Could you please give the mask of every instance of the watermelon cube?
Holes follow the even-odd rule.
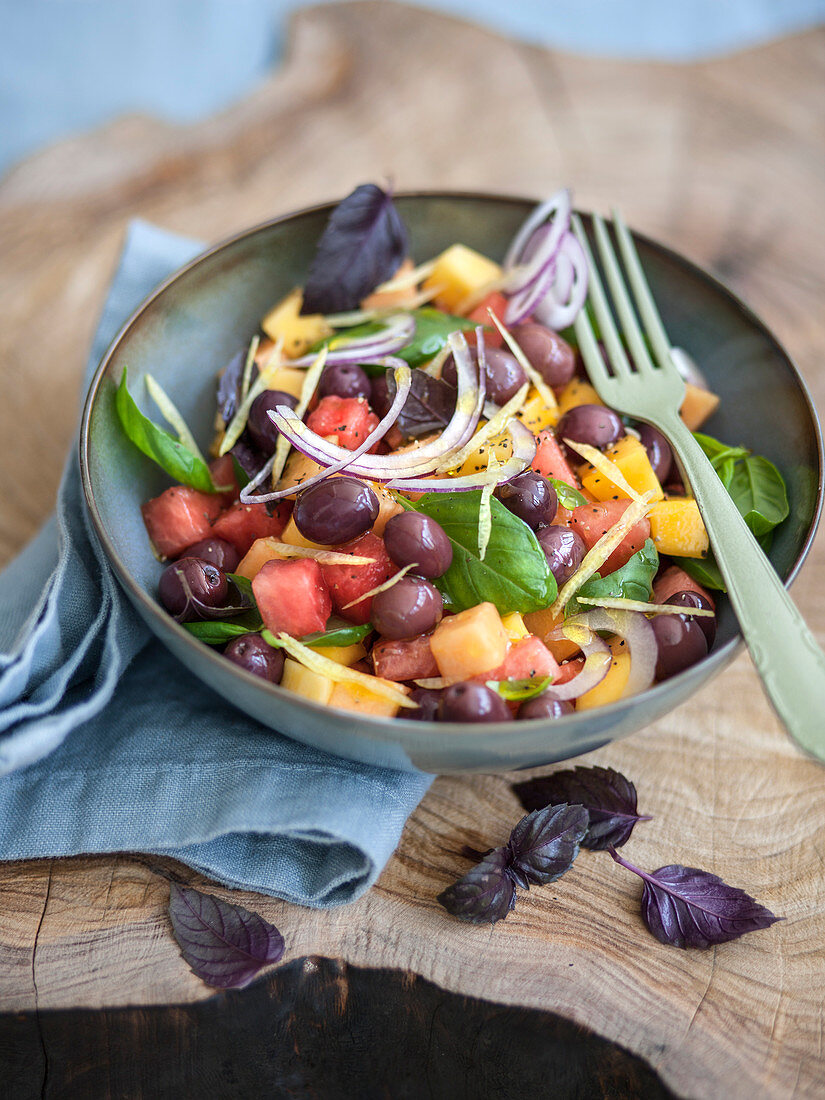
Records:
[[[578,478],[568,463],[567,458],[552,428],[547,428],[538,433],[536,453],[531,464],[531,468],[545,477],[561,480],[573,487],[578,489],[579,483]]]
[[[142,506],[141,511],[149,537],[159,556],[164,559],[177,557],[190,546],[213,534],[211,523],[218,515],[222,506],[220,496],[201,492],[189,487],[180,485],[171,487]]]
[[[289,560],[271,560],[265,563],[252,581],[253,593],[266,629],[274,633],[284,632],[299,638],[311,633],[324,630],[332,609],[330,594],[317,562],[311,559],[293,559]]]
[[[694,592],[708,600],[711,608],[715,609],[715,602],[711,594],[692,578],[679,566],[673,565],[666,569],[655,581],[653,585],[653,601],[662,605],[672,596],[681,591]]]
[[[631,503],[629,500],[613,500],[609,501],[588,503],[573,510],[568,525],[580,534],[588,550],[613,526],[620,520]],[[633,555],[639,551],[650,536],[650,522],[644,517],[631,528],[617,548],[613,551],[599,571],[602,577],[623,566]]]
[[[284,501],[272,505],[272,514],[268,513],[266,504],[243,504],[239,501],[235,501],[216,518],[211,529],[211,534],[224,539],[232,544],[243,557],[258,538],[268,538],[279,539],[291,515],[292,503]]]
[[[374,559],[371,565],[322,565],[321,570],[331,595],[333,606],[337,613],[352,623],[363,624],[369,622],[373,598],[361,600],[348,609],[344,606],[380,585],[396,572],[397,568],[387,553],[382,539],[370,531],[335,550],[340,553],[356,555]]]
[[[216,459],[209,464],[209,468],[215,486],[219,487],[228,486],[227,490],[220,494],[222,506],[227,507],[237,500],[240,490],[237,480],[234,461],[231,454],[226,454]]]
[[[344,398],[334,395],[329,395],[322,398],[315,409],[309,415],[306,422],[308,427],[319,435],[325,437],[333,436],[337,445],[352,450],[358,447],[366,437],[378,425],[379,419],[371,410],[365,398]]]
[[[496,668],[474,678],[480,680],[491,680],[498,681],[512,679],[522,680],[541,679],[548,676],[555,680],[559,673],[559,665],[544,643],[536,636],[530,635],[511,645],[503,663]]]
[[[431,649],[429,635],[419,635],[414,637],[400,640],[388,639],[380,639],[372,649],[372,660],[376,676],[393,681],[405,681],[435,677],[440,673]]]

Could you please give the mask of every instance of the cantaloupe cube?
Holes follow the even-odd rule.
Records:
[[[434,269],[424,282],[424,289],[438,289],[434,302],[440,308],[454,312],[474,297],[481,294],[488,285],[500,278],[502,273],[499,265],[476,251],[461,244],[455,244],[436,257]]]
[[[494,437],[473,450],[457,472],[459,476],[470,475],[487,470],[491,451],[495,453],[498,463],[503,464],[512,456],[513,450],[512,440],[509,434],[505,432]]]
[[[283,337],[283,353],[286,358],[296,358],[306,353],[311,346],[320,340],[331,335],[333,331],[321,314],[300,315],[302,304],[302,290],[295,289],[273,307],[262,320],[261,327],[267,336],[274,342]]]
[[[617,466],[631,487],[640,495],[650,491],[655,494],[654,499],[663,499],[664,493],[650,462],[643,444],[633,436],[627,435],[605,450],[604,455]],[[602,474],[587,462],[579,472],[583,488],[596,500],[627,499],[630,495]]]
[[[360,660],[366,657],[366,651],[363,643],[359,642],[346,646],[308,646],[316,653],[346,667],[350,667]]]
[[[438,625],[430,640],[430,646],[441,676],[453,682],[466,680],[497,667],[503,663],[509,646],[509,638],[495,605],[489,602],[484,602],[472,608],[444,618]]]
[[[397,715],[400,709],[398,704],[388,699],[373,693],[367,687],[360,684],[348,683],[339,683],[334,685],[328,705],[359,713],[385,717],[393,717]],[[376,678],[376,681],[392,687],[396,690],[405,692],[409,691],[404,686]]]
[[[604,405],[594,387],[588,382],[578,377],[574,377],[564,388],[558,398],[560,417],[570,409],[579,405],[590,404]]]
[[[285,464],[282,475],[278,483],[278,489],[283,489],[299,485],[322,471],[324,467],[296,450],[292,450]]]
[[[373,292],[360,302],[362,310],[383,309],[389,309],[395,306],[402,306],[407,302],[416,289],[415,285],[407,285],[395,290]],[[410,257],[404,260],[391,279],[385,281],[391,282],[412,272],[415,265]]]
[[[680,415],[687,427],[692,431],[698,430],[717,408],[720,402],[720,398],[711,392],[689,383],[685,383],[685,396],[680,411]]]
[[[530,635],[530,633],[521,614],[517,612],[512,612],[502,617],[502,623],[511,641],[516,642]]]
[[[700,557],[705,555],[709,548],[709,539],[697,505],[695,500],[690,498],[674,498],[658,502],[652,507],[648,515],[651,537],[660,553],[678,557]]]
[[[329,704],[335,685],[330,679],[311,670],[288,657],[284,664],[281,686],[312,701],[323,704]]]
[[[548,636],[564,622],[564,612],[553,614],[549,607],[542,610],[525,614],[524,619],[525,624],[529,631],[541,639],[547,647],[556,661],[561,662],[575,655],[580,650],[580,646],[573,641],[567,639],[553,640],[548,640]]]
[[[281,536],[280,541],[295,546],[329,550],[330,547],[315,543],[308,540],[301,534],[296,525],[294,520],[291,516]]]
[[[379,514],[372,528],[373,533],[382,537],[389,518],[406,510],[397,501],[380,483],[370,481],[370,487],[378,498],[379,506]]]
[[[560,413],[558,407],[550,407],[538,391],[533,386],[528,393],[522,409],[518,411],[516,415],[519,420],[535,434],[546,428],[555,426],[560,418]]]
[[[282,540],[269,537],[256,539],[235,570],[236,573],[252,581],[266,562],[272,560],[284,560],[284,556],[273,549],[274,545]]]
[[[592,689],[579,697],[576,701],[576,710],[585,710],[603,706],[621,699],[629,677],[631,657],[627,644],[624,640],[615,637],[608,642],[613,655],[611,665],[604,679]]]

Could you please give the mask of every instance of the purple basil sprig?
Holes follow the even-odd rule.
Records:
[[[170,888],[169,914],[174,934],[185,960],[197,976],[211,986],[219,988],[242,987],[249,983],[265,965],[277,962],[284,953],[284,941],[278,929],[258,915],[238,906],[171,881]]]
[[[603,850],[611,847],[621,847],[629,838],[637,821],[651,820],[649,815],[638,815],[637,810],[637,793],[634,784],[619,772],[611,768],[577,766],[577,768],[560,771],[513,785],[513,790],[526,810],[530,811],[562,802],[582,804],[589,813],[589,827],[581,843],[582,847],[592,850]]]
[[[303,292],[302,313],[334,313],[356,308],[362,299],[394,274],[407,255],[407,235],[405,227],[393,204],[391,192],[386,192],[374,184],[365,184],[358,187],[334,208],[319,242]]]
[[[507,844],[486,853],[472,870],[440,894],[437,899],[450,914],[470,923],[494,923],[504,918],[515,906],[515,886],[527,889],[532,885],[543,885],[553,881],[569,870],[578,853],[581,839],[587,828],[587,811],[580,806],[561,805],[548,807],[525,816],[513,829]]]
[[[608,848],[612,858],[622,866],[642,878],[644,884],[641,909],[643,920],[650,931],[660,942],[683,948],[704,948],[736,939],[749,932],[767,928],[780,919],[741,889],[729,886],[717,876],[703,870],[675,864],[662,867],[651,874],[644,872],[621,857],[613,848]]]

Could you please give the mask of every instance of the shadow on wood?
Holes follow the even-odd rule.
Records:
[[[642,1059],[550,1012],[504,1007],[446,992],[409,972],[350,967],[338,960],[305,957],[283,967],[244,990],[222,993],[199,1003],[181,1006],[30,1013],[0,1016],[0,1064],[3,1068],[3,1097],[169,1097],[315,1097],[327,1100],[440,1097],[458,1100],[554,1097],[586,1100],[673,1097]]]

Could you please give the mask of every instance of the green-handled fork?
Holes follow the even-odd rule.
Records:
[[[825,652],[820,648],[713,468],[678,413],[684,394],[684,382],[672,360],[671,347],[644,275],[630,232],[618,214],[614,214],[614,230],[644,332],[640,326],[604,221],[593,216],[594,236],[614,307],[631,355],[626,353],[580,219],[574,216],[574,230],[587,256],[589,282],[588,295],[606,350],[612,377],[585,310],[581,310],[574,325],[581,353],[593,386],[608,406],[658,428],[671,444],[697,502],[742,633],[772,704],[794,740],[820,761],[825,761]],[[650,357],[645,334],[656,359]]]

